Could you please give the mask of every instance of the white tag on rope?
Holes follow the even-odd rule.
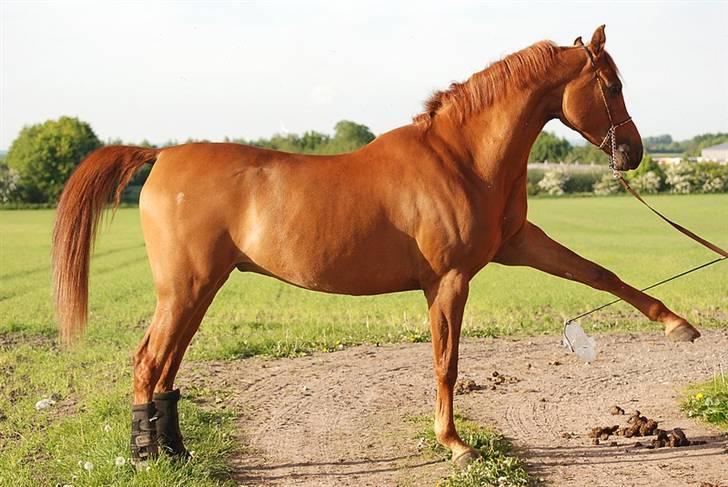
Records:
[[[576,321],[571,320],[564,323],[563,342],[564,347],[571,352],[575,353],[579,358],[589,363],[593,362],[596,358],[597,354],[597,345],[595,339],[588,336]]]

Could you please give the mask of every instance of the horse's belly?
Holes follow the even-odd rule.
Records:
[[[420,288],[418,267],[422,257],[417,255],[417,248],[412,238],[387,228],[370,228],[366,233],[334,226],[329,232],[307,231],[304,227],[290,232],[280,229],[270,229],[253,239],[248,238],[243,249],[246,260],[237,268],[266,274],[307,289],[338,294],[363,295],[379,294]]]

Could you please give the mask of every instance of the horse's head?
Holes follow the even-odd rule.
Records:
[[[643,147],[639,132],[628,114],[622,94],[622,86],[616,65],[604,48],[606,40],[603,24],[595,31],[589,44],[585,46],[580,37],[575,40],[575,45],[583,56],[583,67],[577,76],[566,84],[563,95],[560,119],[567,125],[580,133],[583,137],[609,155],[613,154],[615,168],[619,170],[635,169],[642,159]]]

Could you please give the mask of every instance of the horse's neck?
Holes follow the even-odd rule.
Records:
[[[476,166],[486,173],[496,170],[501,171],[505,169],[521,173],[525,168],[531,148],[544,126],[553,116],[552,101],[540,90],[535,89],[531,92],[517,92],[497,102],[470,121],[469,126],[466,130],[471,132],[471,152]]]
[[[506,172],[516,175],[525,171],[530,149],[546,123],[555,117],[560,110],[563,85],[572,74],[562,65],[541,85],[535,85],[522,89],[512,88],[499,99],[483,110],[470,116],[456,128],[451,118],[446,123],[452,124],[447,130],[460,133],[456,143],[460,146],[456,152],[466,155],[486,180]]]

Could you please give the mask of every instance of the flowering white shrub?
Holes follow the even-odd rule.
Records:
[[[660,188],[660,177],[653,171],[649,171],[644,174],[633,179],[630,184],[633,188],[642,193],[657,193]]]
[[[15,199],[19,188],[20,178],[16,171],[0,164],[0,203],[7,203]]]
[[[622,187],[618,181],[614,177],[612,173],[607,173],[602,176],[601,180],[593,185],[593,190],[596,195],[608,195],[617,193],[621,191]]]
[[[701,191],[704,193],[716,193],[723,192],[728,190],[728,177],[723,177],[716,175],[705,180],[702,186]]]
[[[564,194],[564,188],[566,183],[569,179],[569,175],[560,170],[555,170],[551,171],[547,171],[538,183],[540,189],[550,195],[559,196]]]
[[[671,188],[669,192],[683,194],[688,194],[696,191],[696,174],[695,165],[688,162],[682,162],[678,164],[670,165],[665,168],[666,180],[666,184]]]

